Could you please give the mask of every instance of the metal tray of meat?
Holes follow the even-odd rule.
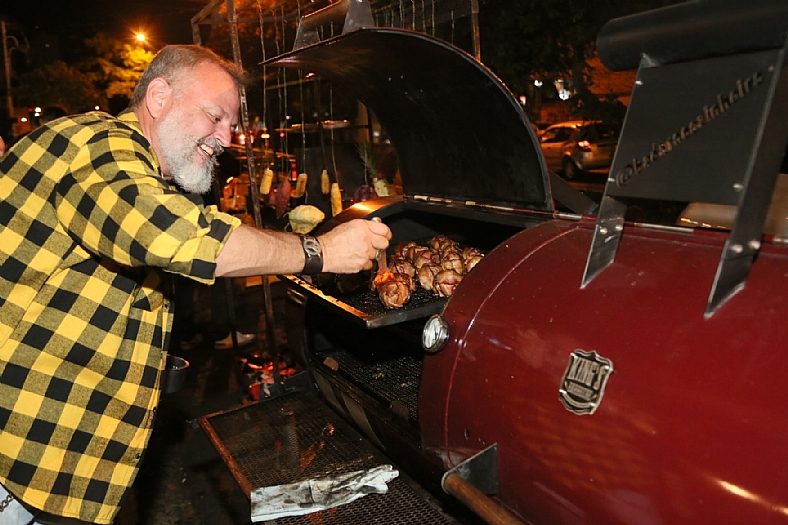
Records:
[[[411,294],[410,300],[400,308],[388,308],[382,304],[376,292],[362,289],[345,293],[337,291],[330,294],[323,290],[324,286],[319,283],[313,284],[296,275],[285,275],[283,277],[306,293],[309,297],[335,312],[369,329],[392,325],[411,320],[428,317],[433,314],[442,312],[448,298],[440,296],[434,293],[419,288]],[[330,274],[320,274],[325,279],[331,279]]]

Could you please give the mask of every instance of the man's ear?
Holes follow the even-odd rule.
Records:
[[[171,103],[172,93],[171,87],[167,81],[161,77],[157,77],[149,83],[146,93],[146,104],[148,111],[153,118],[159,118],[166,110]]]

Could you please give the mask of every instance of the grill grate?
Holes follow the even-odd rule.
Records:
[[[347,351],[341,349],[328,354],[339,363],[338,373],[349,379],[363,390],[390,403],[396,401],[405,406],[409,412],[409,421],[418,423],[418,393],[421,374],[421,361],[411,356],[405,356],[384,362],[374,363],[362,362]]]
[[[378,315],[413,310],[436,303],[444,304],[448,300],[437,294],[423,289],[419,287],[411,293],[409,301],[399,309],[395,309],[387,308],[381,301],[376,291],[363,291],[352,294],[337,295],[337,299],[368,315]]]
[[[214,443],[222,454],[233,472],[242,476],[241,484],[253,488],[292,483],[323,476],[366,469],[388,462],[364,442],[363,438],[345,423],[315,395],[306,393],[293,393],[281,397],[204,418],[201,422],[213,435]],[[354,502],[319,513],[276,520],[276,524],[293,525],[320,523],[328,525],[353,524],[447,524],[455,522],[434,507],[406,482],[402,474],[389,484],[389,492],[384,495],[371,494]]]

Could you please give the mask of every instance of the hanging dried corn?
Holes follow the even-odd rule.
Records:
[[[308,177],[306,173],[300,173],[297,178],[295,190],[293,196],[295,198],[299,198],[303,196],[306,192],[307,182]]]
[[[342,200],[340,188],[338,183],[332,183],[330,192],[330,196],[332,211],[332,215],[335,216],[339,214],[343,209],[342,204]]]
[[[330,190],[330,182],[328,172],[324,168],[321,175],[321,190],[324,195],[329,194]]]
[[[273,171],[269,168],[265,168],[260,189],[261,194],[269,194],[271,189],[273,178]]]

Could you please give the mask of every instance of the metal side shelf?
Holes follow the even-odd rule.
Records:
[[[257,403],[202,417],[198,420],[248,498],[257,487],[288,484],[329,475],[355,471],[392,463],[314,393],[296,391]],[[348,504],[305,516],[281,518],[269,523],[292,525],[320,523],[324,525],[357,524],[387,524],[392,525],[453,524],[458,522],[440,509],[436,500],[400,470],[400,475],[390,483],[387,494],[371,494]]]

